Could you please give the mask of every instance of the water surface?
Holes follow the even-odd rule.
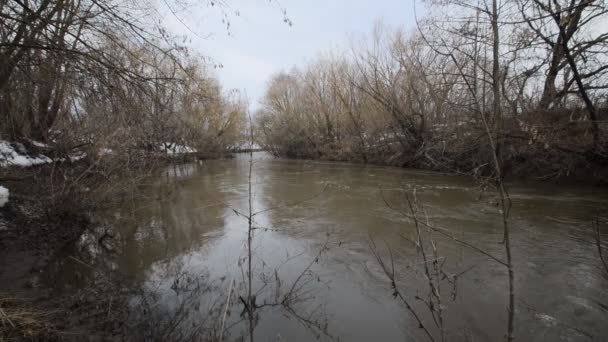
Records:
[[[254,288],[258,305],[254,335],[260,341],[340,340],[345,341],[398,341],[425,340],[424,334],[402,302],[394,298],[390,283],[370,249],[372,240],[386,262],[392,253],[398,286],[433,334],[439,333],[422,301],[428,294],[421,255],[410,241],[416,238],[414,225],[398,211],[407,211],[405,195],[414,191],[430,222],[504,260],[501,218],[495,196],[468,179],[439,173],[339,163],[275,159],[264,153],[255,153],[252,171],[252,210],[255,214],[252,252]],[[130,286],[143,288],[153,296],[133,296],[133,306],[146,304],[145,316],[163,321],[151,327],[170,339],[196,339],[218,333],[230,290],[229,309],[226,314],[224,340],[237,340],[248,335],[239,296],[247,296],[247,263],[249,155],[243,154],[231,159],[170,167],[136,191],[123,197],[99,218],[98,241],[100,232],[108,232],[112,237],[103,241],[105,248],[87,242],[86,235],[81,242],[92,259],[105,264],[125,277]],[[600,341],[608,338],[608,277],[603,272],[594,243],[591,222],[596,214],[608,212],[608,197],[603,189],[571,187],[529,182],[509,185],[513,205],[510,220],[513,231],[513,249],[516,277],[516,337],[522,341]],[[460,274],[455,284],[444,282],[442,286],[445,331],[450,340],[499,341],[505,334],[507,315],[507,276],[504,266],[467,247],[425,230],[426,242],[433,238],[446,275]],[[60,262],[59,286],[82,287],[93,281],[86,267],[68,258]],[[289,308],[277,304],[293,286],[294,300]]]

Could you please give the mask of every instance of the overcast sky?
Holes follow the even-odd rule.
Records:
[[[187,35],[192,41],[189,46],[201,54],[212,58],[224,66],[216,71],[225,89],[238,89],[247,92],[252,108],[256,108],[267,81],[272,74],[278,71],[290,69],[293,65],[303,65],[322,52],[342,47],[347,47],[352,36],[358,36],[370,32],[375,22],[381,20],[388,25],[410,29],[415,28],[412,0],[283,0],[279,3],[267,0],[228,0],[230,8],[226,8],[231,26],[228,32],[222,21],[222,15],[218,9],[212,9],[206,6],[190,9],[186,12],[178,12],[177,18],[169,13],[165,18],[166,24],[174,33]],[[283,8],[294,25],[290,26],[283,22]],[[239,16],[234,15],[235,10],[239,12]]]

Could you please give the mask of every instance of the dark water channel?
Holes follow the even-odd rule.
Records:
[[[385,204],[405,210],[404,194],[414,189],[432,224],[449,229],[450,233],[504,260],[501,218],[493,193],[481,191],[475,182],[462,177],[396,168],[275,159],[263,153],[255,153],[252,177],[254,228],[252,247],[253,288],[258,306],[254,334],[257,341],[304,341],[317,340],[366,341],[425,341],[424,334],[402,302],[394,298],[390,283],[370,250],[371,238],[386,261],[393,255],[397,284],[434,335],[438,332],[422,300],[428,296],[421,255],[408,239],[416,239],[413,223]],[[106,249],[91,243],[85,249],[89,260],[102,263],[126,277],[129,286],[141,288],[147,295],[134,295],[130,303],[135,307],[144,303],[151,323],[149,337],[162,336],[168,340],[213,338],[218,341],[223,320],[225,341],[248,340],[248,325],[239,296],[247,295],[247,230],[249,157],[243,154],[229,160],[217,160],[169,168],[132,194],[120,199],[110,212],[100,215],[99,226],[111,235]],[[608,213],[608,193],[603,189],[528,182],[511,184],[513,244],[516,280],[516,341],[602,341],[608,339],[608,277],[602,268],[594,242],[591,222],[595,215]],[[501,341],[505,333],[507,316],[507,275],[504,267],[474,250],[426,230],[427,241],[434,240],[446,275],[460,274],[455,284],[445,281],[442,286],[444,324],[449,341]],[[90,287],[87,267],[68,258],[59,261],[58,287]],[[277,305],[291,289],[291,306]]]

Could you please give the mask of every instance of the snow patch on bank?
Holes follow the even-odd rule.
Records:
[[[0,167],[16,166],[25,167],[29,167],[36,165],[48,163],[52,163],[52,160],[46,156],[42,155],[32,156],[28,155],[26,148],[22,144],[16,143],[11,144],[5,141],[0,141]]]
[[[86,153],[82,152],[75,152],[77,153],[70,154],[68,157],[72,163],[73,162],[78,161],[86,157]]]
[[[262,146],[261,146],[256,143],[251,144],[250,142],[245,142],[238,145],[236,145],[235,149],[238,150],[245,150],[247,151],[251,149],[252,150],[261,150],[263,149]]]
[[[9,191],[7,188],[0,185],[0,208],[2,208],[9,200]]]
[[[195,153],[198,151],[197,150],[189,146],[172,143],[165,143],[160,145],[160,150],[170,155],[181,154],[191,153]]]
[[[115,152],[111,149],[107,148],[101,148],[98,152],[99,157],[100,156],[111,155]]]
[[[31,143],[35,146],[41,148],[48,148],[51,147],[47,144],[42,143],[37,141],[32,140]]]
[[[78,161],[86,157],[86,152],[75,152],[68,155],[67,158],[55,158],[54,160],[42,154],[34,154],[28,151],[24,145],[16,142],[10,143],[8,141],[0,140],[0,167],[10,167],[14,166],[25,167],[31,167],[36,165],[45,164],[56,162],[64,162],[68,160],[72,162]],[[38,147],[43,147],[47,148],[50,146],[39,142],[32,141],[32,144]]]

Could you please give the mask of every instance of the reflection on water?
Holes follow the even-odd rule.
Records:
[[[393,298],[388,281],[369,250],[369,239],[390,247],[395,257],[395,269],[401,287],[425,320],[431,320],[417,296],[424,294],[424,277],[416,249],[402,237],[414,236],[413,227],[383,201],[403,207],[403,192],[415,188],[431,220],[437,225],[448,228],[461,239],[469,241],[496,255],[503,256],[501,220],[492,194],[482,193],[470,180],[441,174],[382,167],[275,159],[257,152],[253,169],[253,208],[255,225],[252,260],[257,309],[255,336],[258,340],[297,341],[321,340],[368,341],[424,340],[424,335],[406,309]],[[99,230],[81,239],[80,248],[126,278],[130,286],[144,289],[131,300],[133,307],[144,307],[142,317],[150,323],[146,328],[150,338],[161,336],[171,340],[216,337],[225,326],[224,340],[234,340],[248,335],[240,296],[246,296],[247,219],[240,214],[248,212],[248,155],[241,155],[236,158],[170,167],[136,192],[125,195],[111,211],[99,215]],[[597,212],[606,212],[608,197],[601,190],[559,187],[545,184],[512,184],[512,222],[517,301],[516,336],[525,340],[602,340],[607,337],[608,278],[603,272],[593,243],[590,222]],[[446,289],[445,318],[450,340],[502,340],[507,318],[506,272],[502,266],[463,246],[434,235],[447,272],[454,274],[467,270],[458,280],[456,300]],[[91,268],[67,259],[58,261],[61,266],[57,277],[60,287],[84,287],[93,279]],[[274,305],[293,289],[292,308]]]

